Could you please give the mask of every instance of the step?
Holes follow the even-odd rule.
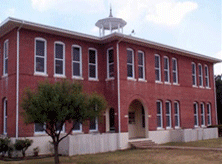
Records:
[[[131,141],[130,143],[133,148],[149,148],[153,146],[157,146],[157,144],[151,140],[144,140],[142,141]]]

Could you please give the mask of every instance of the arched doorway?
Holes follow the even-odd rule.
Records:
[[[139,100],[135,100],[133,101],[132,101],[129,107],[128,116],[128,127],[129,139],[143,138],[147,138],[148,136],[148,120],[147,113],[144,108],[144,107],[140,101]]]

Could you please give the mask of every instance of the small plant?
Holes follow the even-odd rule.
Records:
[[[39,147],[37,147],[33,148],[33,150],[34,156],[38,156],[39,151]]]
[[[23,157],[25,157],[25,153],[28,148],[29,147],[30,147],[33,142],[34,141],[29,139],[25,139],[23,140],[16,140],[15,144],[14,145],[15,149],[22,152]]]
[[[0,153],[2,153],[2,157],[4,157],[6,153],[6,151],[7,153],[9,149],[9,145],[11,141],[10,138],[6,137],[4,138],[0,138]]]

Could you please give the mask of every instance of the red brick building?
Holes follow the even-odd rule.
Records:
[[[80,134],[84,135],[88,134],[105,133],[112,135],[117,135],[115,141],[118,148],[126,148],[131,140],[140,138],[153,140],[158,143],[172,141],[184,141],[217,137],[217,130],[207,131],[206,126],[217,124],[217,116],[215,102],[215,90],[214,81],[213,64],[221,61],[214,58],[149,41],[144,39],[122,34],[120,30],[126,23],[121,19],[122,23],[115,26],[117,28],[109,29],[112,33],[105,36],[105,25],[100,27],[100,37],[92,36],[75,32],[13,18],[7,18],[0,26],[0,133],[12,137],[38,137],[45,136],[42,127],[37,124],[25,125],[21,114],[22,110],[19,104],[21,103],[23,92],[26,87],[36,88],[38,82],[48,79],[51,83],[64,78],[81,81],[83,85],[84,90],[89,93],[95,91],[104,95],[108,103],[108,108],[104,113],[103,117],[93,121],[89,124],[83,125],[77,125],[73,131],[73,136]],[[64,128],[64,134],[71,125],[67,123]],[[111,16],[105,19],[114,19],[118,19]]]

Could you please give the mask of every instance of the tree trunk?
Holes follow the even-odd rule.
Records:
[[[59,164],[60,163],[59,160],[58,147],[58,142],[55,142],[54,145],[54,158],[55,164]]]

